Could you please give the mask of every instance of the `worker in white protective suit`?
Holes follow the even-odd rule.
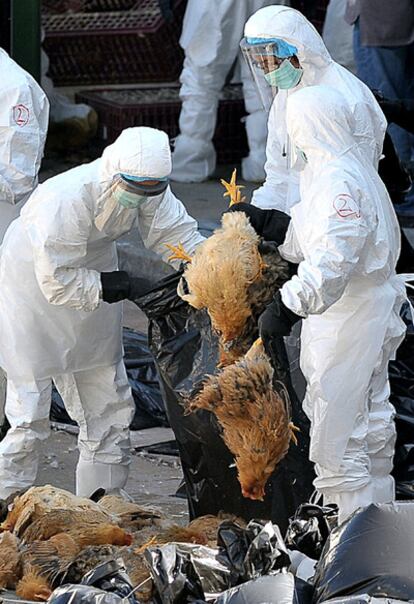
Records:
[[[143,294],[150,284],[143,279],[131,279],[124,271],[117,271],[116,240],[137,225],[146,246],[164,256],[169,252],[164,244],[181,242],[190,253],[203,239],[198,232],[196,223],[171,191],[167,180],[171,170],[171,158],[168,137],[164,132],[145,127],[126,129],[113,144],[106,148],[101,158],[54,177],[38,187],[17,219],[6,232],[0,255],[0,362],[8,374],[6,413],[11,427],[0,445],[0,497],[4,498],[16,490],[30,486],[35,479],[38,463],[37,444],[48,436],[52,379],[63,399],[68,413],[79,425],[79,459],[76,475],[77,494],[89,496],[97,487],[122,488],[127,481],[129,461],[129,426],[133,413],[133,402],[122,358],[122,305],[116,302]]]
[[[200,182],[206,180],[214,171],[216,164],[216,154],[212,140],[215,130],[219,97],[227,76],[239,53],[239,44],[243,34],[243,28],[249,16],[262,7],[274,4],[274,0],[188,0],[180,43],[185,53],[184,67],[180,78],[182,107],[179,120],[180,133],[176,140],[173,156],[173,166],[172,179],[181,182]],[[249,147],[249,155],[242,160],[242,175],[245,180],[259,182],[263,182],[265,175],[264,170],[267,129],[267,115],[256,94],[254,84],[246,64],[241,61],[241,73],[247,117],[245,122]],[[280,0],[279,4],[289,4],[289,0]]]
[[[356,139],[360,142],[373,166],[377,167],[381,153],[386,125],[385,117],[370,90],[350,72],[333,61],[317,31],[300,12],[288,7],[278,6],[269,6],[258,11],[246,22],[242,49],[250,65],[263,101],[270,108],[266,154],[266,182],[253,193],[252,204],[261,208],[274,208],[289,214],[291,206],[299,201],[297,174],[290,169],[291,153],[286,127],[286,103],[288,98],[303,87],[324,84],[331,86],[341,94],[344,103],[348,106],[354,117]],[[263,57],[268,53],[270,57],[268,61],[266,78],[258,57]],[[279,65],[283,70],[278,72]]]
[[[2,78],[0,88],[0,245],[9,224],[19,215],[22,206],[36,186],[48,128],[49,103],[44,93],[35,80],[0,48],[0,73]],[[6,385],[6,376],[0,367],[0,427],[4,420],[4,404]]]
[[[287,100],[287,131],[296,156],[295,169],[300,176],[300,202],[291,208],[291,221],[285,242],[279,249],[284,258],[299,264],[297,274],[282,287],[259,320],[260,334],[268,345],[275,336],[286,336],[295,322],[303,317],[301,340],[301,367],[307,382],[307,390],[303,406],[311,424],[310,458],[315,464],[316,475],[315,486],[326,502],[338,504],[340,522],[361,506],[394,500],[394,481],[391,474],[395,440],[394,409],[389,401],[388,365],[404,336],[406,326],[400,317],[400,309],[406,297],[403,279],[394,272],[400,249],[400,230],[392,204],[384,185],[355,135],[354,117],[339,92],[332,88],[322,85],[305,88]]]
[[[305,87],[287,100],[287,130],[292,148],[292,168],[300,177],[300,202],[293,206],[285,240],[279,249],[284,258],[299,265],[297,273],[281,289],[259,319],[260,334],[270,353],[273,340],[289,335],[294,324],[302,318],[300,365],[308,384],[303,407],[311,423],[310,459],[315,463],[316,478],[314,485],[326,502],[338,504],[340,523],[360,506],[393,501],[394,497],[394,482],[391,474],[395,439],[394,410],[389,401],[388,365],[404,336],[405,326],[398,313],[406,296],[403,278],[394,273],[400,249],[399,226],[387,191],[355,133],[354,117],[339,92],[328,86]],[[259,216],[264,215],[267,234],[280,228],[279,212],[275,210],[259,210]]]

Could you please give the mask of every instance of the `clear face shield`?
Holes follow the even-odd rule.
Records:
[[[278,68],[282,60],[275,56],[274,42],[270,42],[262,45],[256,45],[250,44],[245,37],[240,44],[242,53],[252,75],[256,88],[258,94],[264,109],[268,112],[278,91],[277,87],[270,84],[266,76],[273,71]]]
[[[129,227],[135,219],[136,212],[125,212],[125,210],[137,210],[148,198],[160,195],[166,190],[169,184],[169,179],[166,177],[155,180],[149,177],[136,177],[124,174],[117,174],[98,201],[98,210],[95,220],[95,224],[99,231],[104,232],[109,236],[115,235]]]
[[[240,45],[243,56],[248,65],[256,86],[257,91],[261,100],[262,104],[266,111],[269,111],[275,97],[279,89],[287,89],[295,87],[300,81],[303,71],[300,67],[296,57],[297,52],[297,48],[281,39],[243,38]],[[295,57],[296,65],[291,59]]]

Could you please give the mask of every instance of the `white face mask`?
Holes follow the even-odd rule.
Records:
[[[94,222],[97,229],[111,239],[114,240],[129,231],[137,218],[137,210],[133,208],[128,210],[124,206],[120,204],[114,192],[116,187],[110,186],[98,200],[97,205],[97,213]]]
[[[149,198],[146,196],[131,192],[120,187],[114,189],[113,194],[118,203],[123,207],[127,209],[136,209]]]

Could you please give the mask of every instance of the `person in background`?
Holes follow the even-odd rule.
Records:
[[[228,75],[239,53],[239,44],[243,34],[243,28],[248,17],[261,7],[274,4],[274,0],[189,0],[186,10],[180,43],[185,53],[183,70],[180,77],[182,106],[179,121],[180,133],[176,139],[173,160],[172,180],[180,182],[202,182],[213,174],[216,164],[216,154],[212,140],[216,125],[219,96]],[[242,160],[242,175],[245,180],[259,182],[264,180],[265,151],[267,131],[267,116],[255,93],[254,84],[247,66],[242,62],[241,69],[244,97],[247,114],[245,123],[249,147],[249,155]],[[289,4],[286,0],[277,4]]]
[[[324,23],[322,36],[325,44],[330,54],[335,61],[355,74],[356,72],[356,66],[354,57],[353,40],[353,27],[345,22],[344,17],[346,6],[346,0],[330,0],[327,9]]]
[[[414,101],[414,3],[410,0],[398,0],[398,2],[390,2],[386,0],[347,0],[345,18],[348,23],[354,23],[354,48],[358,77],[372,89],[379,90],[387,99]],[[389,130],[400,160],[407,163],[414,159],[414,135],[395,124],[391,124]],[[399,214],[414,214],[414,191],[411,187],[406,203],[396,208]]]
[[[124,130],[115,142],[105,149],[101,158],[53,177],[37,187],[18,218],[10,226],[5,236],[0,257],[0,364],[8,373],[6,416],[11,426],[0,445],[0,498],[5,498],[14,492],[32,485],[37,474],[39,442],[48,437],[52,379],[62,397],[69,415],[79,424],[79,460],[76,473],[76,490],[79,495],[88,496],[99,487],[107,489],[123,488],[127,479],[130,460],[129,428],[134,406],[122,357],[122,300],[144,294],[152,285],[144,279],[131,277],[125,272],[117,270],[116,240],[137,225],[146,247],[166,257],[169,253],[166,244],[181,242],[190,254],[203,239],[198,232],[196,221],[189,216],[181,202],[173,195],[169,186],[171,158],[168,136],[159,130],[143,127]]]

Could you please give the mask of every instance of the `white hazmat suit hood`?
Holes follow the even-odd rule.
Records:
[[[363,142],[353,135],[356,127],[352,113],[339,92],[327,86],[314,86],[302,89],[289,98],[287,104],[287,129],[293,145],[307,157],[300,175],[300,202],[291,208],[292,219],[285,242],[280,249],[282,256],[300,264],[297,273],[281,290],[283,302],[293,311],[304,318],[301,337],[301,367],[308,384],[303,407],[311,422],[310,459],[314,461],[317,477],[315,485],[328,501],[339,504],[341,521],[359,506],[390,501],[394,498],[394,483],[390,475],[395,440],[394,411],[389,401],[388,362],[393,358],[405,332],[405,326],[398,313],[405,298],[404,280],[394,273],[400,249],[399,227],[388,193],[366,154]]]
[[[282,6],[269,6],[259,10],[246,22],[244,33],[246,38],[280,38],[297,48],[297,55],[303,74],[299,84],[294,88],[287,90],[278,90],[269,114],[266,171],[266,183],[253,195],[253,203],[264,208],[275,208],[289,213],[291,206],[298,201],[297,175],[290,173],[288,162],[288,140],[286,128],[286,103],[289,98],[305,87],[323,84],[331,86],[341,94],[343,103],[349,106],[354,122],[354,137],[375,167],[378,167],[386,126],[386,120],[373,95],[365,85],[348,71],[333,61],[329,54],[321,37],[311,23],[297,10]]]

